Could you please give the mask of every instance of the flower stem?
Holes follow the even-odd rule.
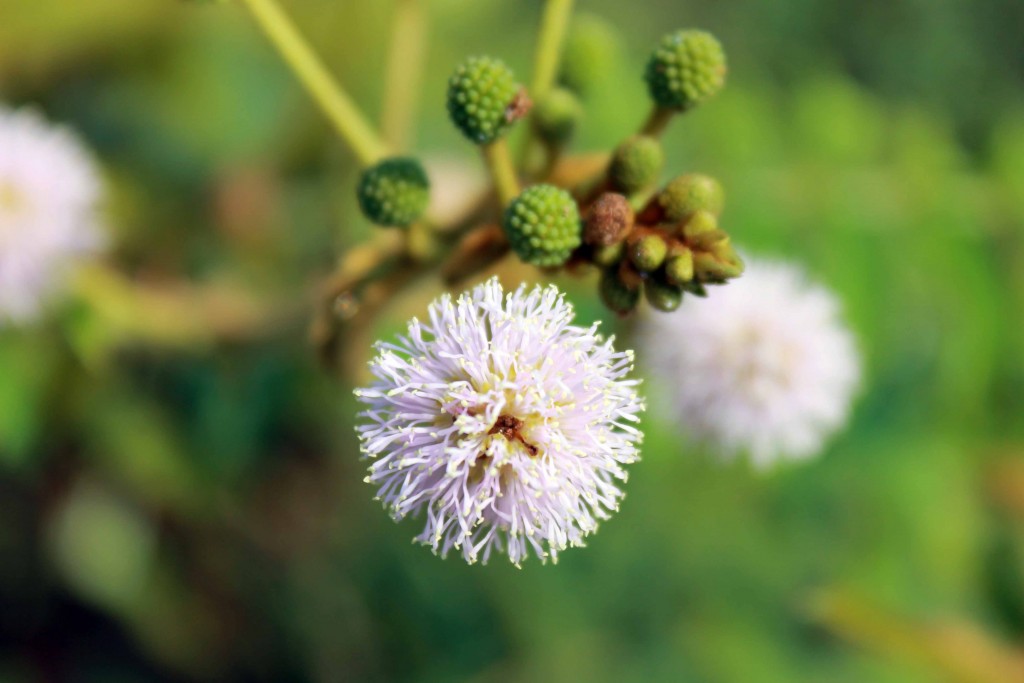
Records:
[[[499,200],[503,207],[513,200],[520,192],[519,181],[509,153],[508,146],[503,138],[481,147],[485,161],[493,180]]]
[[[351,148],[363,165],[373,164],[386,154],[386,146],[348,95],[332,77],[289,18],[284,13],[275,0],[242,0],[266,35],[333,124],[342,138]]]
[[[541,101],[553,84],[561,55],[562,45],[566,33],[574,0],[547,0],[542,18],[535,58],[533,78],[530,95],[536,101]]]
[[[423,71],[426,63],[427,25],[426,14],[420,0],[396,0],[385,78],[386,87],[381,126],[385,138],[396,150],[409,148],[412,138]]]
[[[677,111],[655,105],[641,130],[641,134],[653,137],[660,137]]]
[[[561,56],[562,46],[567,30],[574,0],[548,0],[542,14],[534,65],[533,79],[529,93],[534,103],[538,103],[553,86]],[[535,132],[531,129],[523,140],[519,152],[518,160],[520,169],[526,166],[536,145]]]

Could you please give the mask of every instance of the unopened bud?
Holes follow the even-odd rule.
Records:
[[[599,287],[599,292],[604,303],[611,310],[621,315],[625,315],[633,311],[637,306],[640,295],[640,287],[629,286],[620,277],[618,268],[609,268],[602,275]]]
[[[608,267],[617,263],[622,260],[624,249],[624,243],[620,242],[616,244],[593,248],[592,259],[594,263],[600,266]]]
[[[660,142],[653,137],[640,135],[628,139],[615,150],[610,167],[610,176],[615,187],[627,195],[635,193],[656,183],[664,164],[664,153]]]
[[[683,291],[680,287],[672,285],[657,278],[650,278],[645,282],[644,289],[646,297],[651,306],[658,310],[668,312],[674,311],[679,308],[683,297]]]
[[[668,250],[668,245],[662,236],[654,232],[649,232],[630,241],[628,247],[628,256],[635,267],[642,272],[651,272],[659,268],[665,260]]]
[[[721,212],[724,204],[724,192],[719,182],[712,177],[701,174],[686,174],[675,178],[668,183],[659,195],[658,200],[665,212],[666,218],[673,222],[686,219],[698,211],[706,211],[717,217]]]
[[[678,285],[682,285],[693,279],[694,273],[694,264],[693,251],[683,246],[682,248],[674,251],[667,259],[665,265],[665,276],[670,283]]]
[[[627,199],[623,195],[615,193],[604,193],[593,203],[589,210],[584,230],[584,242],[598,246],[607,246],[621,242],[633,228],[634,220],[634,212]]]

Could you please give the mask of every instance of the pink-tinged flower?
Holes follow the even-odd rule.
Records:
[[[378,487],[377,495],[396,520],[423,513],[427,523],[416,539],[444,557],[454,548],[468,562],[487,561],[493,551],[504,552],[517,567],[532,551],[543,561],[568,547],[583,545],[583,539],[618,508],[627,474],[625,466],[636,461],[641,434],[635,425],[644,406],[637,393],[638,380],[626,378],[633,365],[633,352],[617,352],[595,329],[572,325],[574,310],[554,286],[529,290],[522,286],[507,296],[494,278],[455,299],[446,294],[430,305],[426,324],[414,318],[396,344],[379,343],[371,367],[377,381],[355,394],[367,406],[358,429],[362,451],[372,460],[366,481]]]
[[[32,110],[11,110],[0,106],[0,327],[6,322],[24,322],[37,315],[44,300],[61,286],[68,268],[85,255],[97,250],[102,244],[96,213],[100,192],[100,179],[91,156],[75,135],[66,129],[52,125]]]
[[[649,316],[641,329],[640,342],[644,362],[663,398],[664,411],[691,435],[727,456],[747,452],[761,466],[780,458],[804,458],[818,453],[827,438],[847,422],[852,397],[859,382],[860,364],[852,334],[841,319],[839,302],[829,290],[808,281],[801,269],[785,263],[753,260],[741,277],[725,286],[709,289],[707,299],[691,297],[673,314]]]

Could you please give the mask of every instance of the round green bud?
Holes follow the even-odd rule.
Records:
[[[700,236],[712,233],[721,232],[718,227],[718,220],[711,212],[700,210],[692,214],[683,222],[677,226],[680,230],[681,235],[687,240],[697,240]]]
[[[539,101],[533,111],[533,125],[541,139],[550,144],[559,145],[566,143],[571,137],[583,115],[583,109],[577,97],[571,92],[563,88],[553,88],[544,98]]]
[[[449,79],[447,95],[447,109],[454,124],[468,139],[477,144],[488,144],[504,135],[514,121],[521,117],[523,113],[517,103],[521,97],[520,92],[521,88],[515,81],[513,73],[501,60],[484,56],[467,58]]]
[[[664,165],[665,159],[663,148],[656,138],[641,135],[630,138],[621,144],[615,151],[611,162],[610,173],[613,184],[625,194],[632,194],[656,183]]]
[[[651,232],[631,241],[628,246],[628,256],[635,267],[642,272],[652,272],[656,270],[664,263],[668,250],[668,246],[665,240],[661,235]]]
[[[664,270],[665,276],[668,282],[677,285],[682,285],[694,278],[694,261],[693,252],[689,249],[684,247],[670,255],[666,260]]]
[[[586,96],[601,82],[606,78],[617,62],[619,45],[619,38],[613,26],[607,21],[597,16],[586,14],[579,14],[574,17],[564,44],[558,77],[559,83],[581,96]]]
[[[631,287],[622,281],[619,275],[618,268],[609,268],[603,272],[599,285],[599,293],[602,300],[609,309],[621,315],[626,315],[635,309],[639,301],[641,291],[639,287]]]
[[[646,297],[651,306],[658,310],[668,312],[674,311],[679,308],[683,297],[683,290],[679,287],[664,282],[657,278],[651,278],[646,280],[644,288]]]
[[[651,97],[659,106],[683,111],[692,108],[717,93],[724,85],[727,70],[724,51],[716,38],[709,33],[696,30],[681,30],[663,37],[648,61],[645,76]]]
[[[429,201],[429,182],[426,172],[418,160],[407,157],[392,157],[384,160],[364,170],[357,185],[357,196],[360,207],[365,216],[374,223],[385,226],[407,226],[418,219],[426,209]]]
[[[587,214],[584,229],[584,241],[595,246],[605,246],[617,244],[623,240],[633,228],[635,217],[634,212],[627,199],[621,194],[607,192],[600,195],[591,206]]]
[[[595,247],[592,254],[592,259],[594,263],[600,266],[609,267],[620,262],[622,258],[624,250],[624,246],[622,242],[605,246]]]
[[[553,267],[563,265],[581,242],[581,222],[576,202],[567,191],[551,185],[539,184],[527,188],[509,204],[504,215],[503,226],[512,248],[522,261],[540,267]]]
[[[676,177],[668,183],[658,196],[658,201],[665,211],[666,219],[673,222],[686,219],[698,211],[707,211],[713,216],[720,216],[724,203],[724,192],[720,183],[710,176],[694,173]]]

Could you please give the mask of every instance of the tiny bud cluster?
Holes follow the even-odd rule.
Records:
[[[406,157],[394,157],[382,161],[364,170],[361,176],[357,190],[357,198],[364,215],[377,225],[405,227],[418,219],[425,210],[429,202],[429,180],[425,170],[417,159]]]
[[[719,42],[710,33],[693,30],[683,30],[665,36],[649,59],[645,76],[651,96],[661,107],[680,110],[687,110],[701,103],[717,93],[724,85],[726,73],[725,54]]]
[[[581,242],[581,221],[576,202],[569,193],[562,189],[551,185],[540,184],[527,188],[506,209],[503,225],[512,248],[522,261],[541,267],[555,267],[563,265]]]
[[[484,56],[469,58],[459,66],[449,80],[447,98],[447,107],[452,122],[471,142],[482,145],[491,143],[503,136],[514,121],[521,117],[516,108],[516,101],[520,91],[512,71],[501,60]]]

